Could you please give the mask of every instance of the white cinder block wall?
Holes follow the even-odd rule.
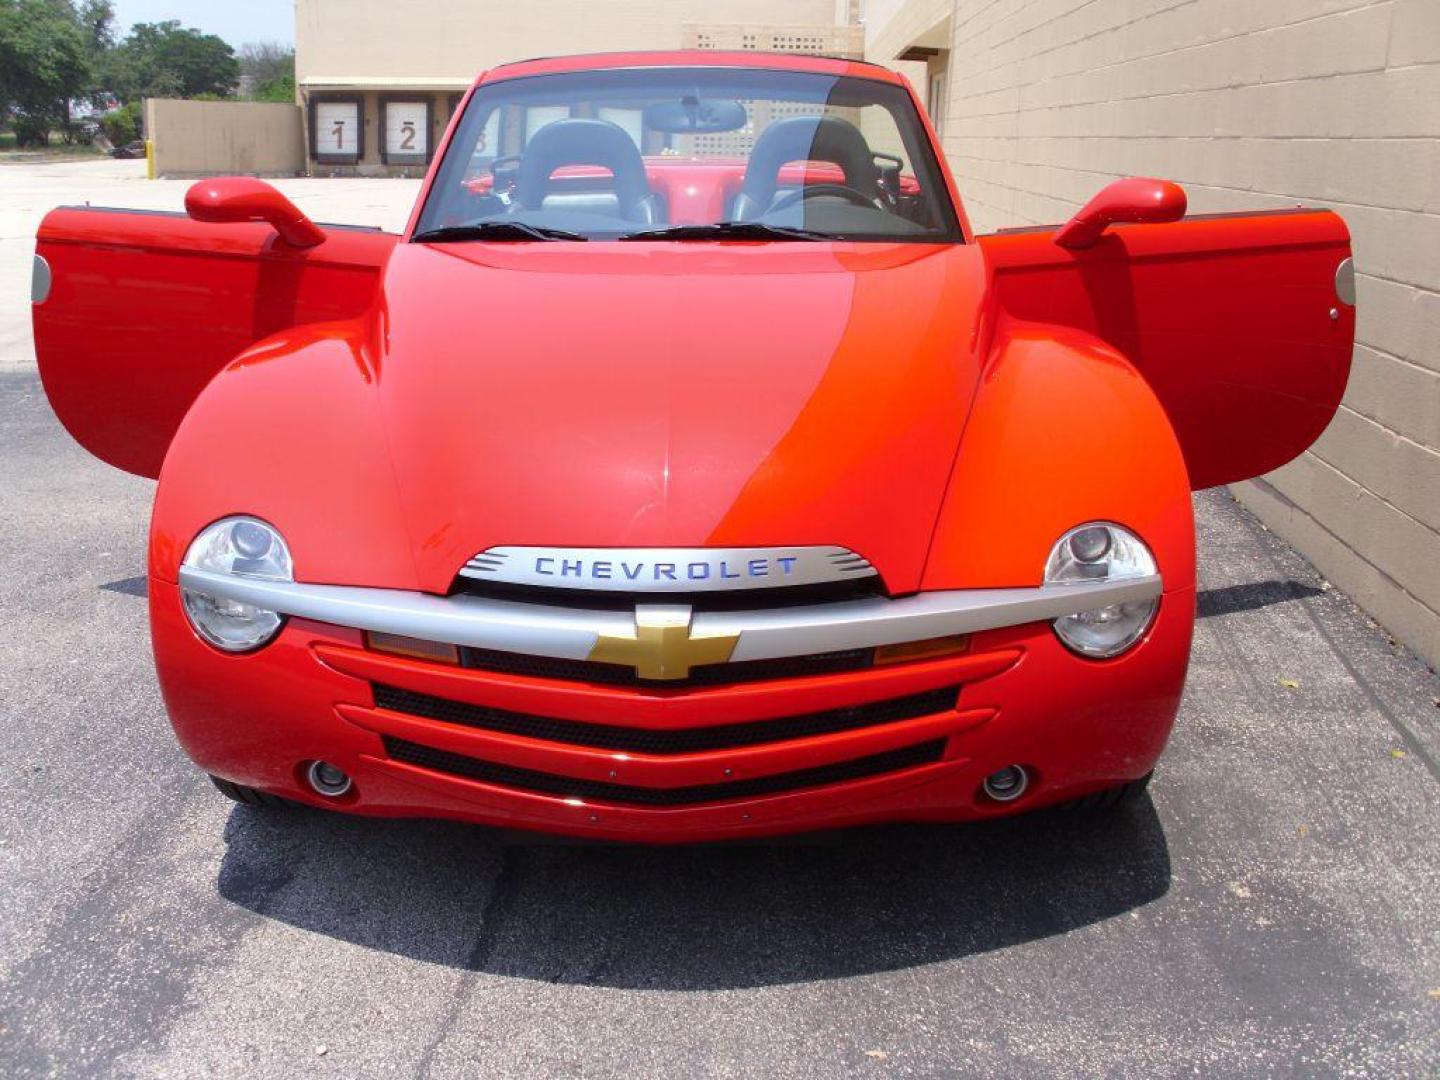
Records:
[[[1319,204],[1341,212],[1353,232],[1359,278],[1359,330],[1350,384],[1339,415],[1310,453],[1261,481],[1237,487],[1239,497],[1402,640],[1433,664],[1440,664],[1440,0],[952,0],[943,129],[946,147],[976,229],[1062,221],[1106,182],[1120,175],[1160,175],[1185,185],[1195,213]],[[917,5],[929,20],[936,0],[884,0],[878,14]],[[867,40],[898,49],[885,25],[867,25]]]

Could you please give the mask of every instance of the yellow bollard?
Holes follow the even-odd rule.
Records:
[[[145,147],[147,174],[147,179],[152,180],[156,179],[155,149],[153,139],[147,139],[145,142]]]

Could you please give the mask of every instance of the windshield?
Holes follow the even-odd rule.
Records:
[[[482,86],[472,95],[419,218],[415,240],[507,240],[724,239],[959,242],[957,218],[912,99],[901,86],[867,79],[803,72],[739,68],[674,67],[591,71],[511,79]]]

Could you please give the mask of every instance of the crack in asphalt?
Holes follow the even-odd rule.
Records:
[[[487,968],[495,952],[500,928],[507,922],[518,897],[520,886],[516,884],[521,875],[520,852],[510,844],[500,848],[499,864],[490,893],[478,914],[479,928],[474,942],[466,955],[462,973],[452,993],[445,1012],[437,1024],[433,1038],[428,1042],[416,1065],[415,1074],[428,1079],[432,1074],[435,1056],[447,1040],[461,1012],[471,997],[483,971]]]

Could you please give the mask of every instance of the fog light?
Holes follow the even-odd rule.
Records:
[[[341,796],[350,791],[352,784],[351,778],[337,766],[323,761],[315,761],[310,764],[307,773],[307,778],[310,785],[319,795],[332,798]]]
[[[1021,796],[1028,787],[1029,780],[1027,771],[1021,766],[1013,765],[996,771],[984,779],[983,788],[986,794],[992,799],[999,802],[1013,801]]]

